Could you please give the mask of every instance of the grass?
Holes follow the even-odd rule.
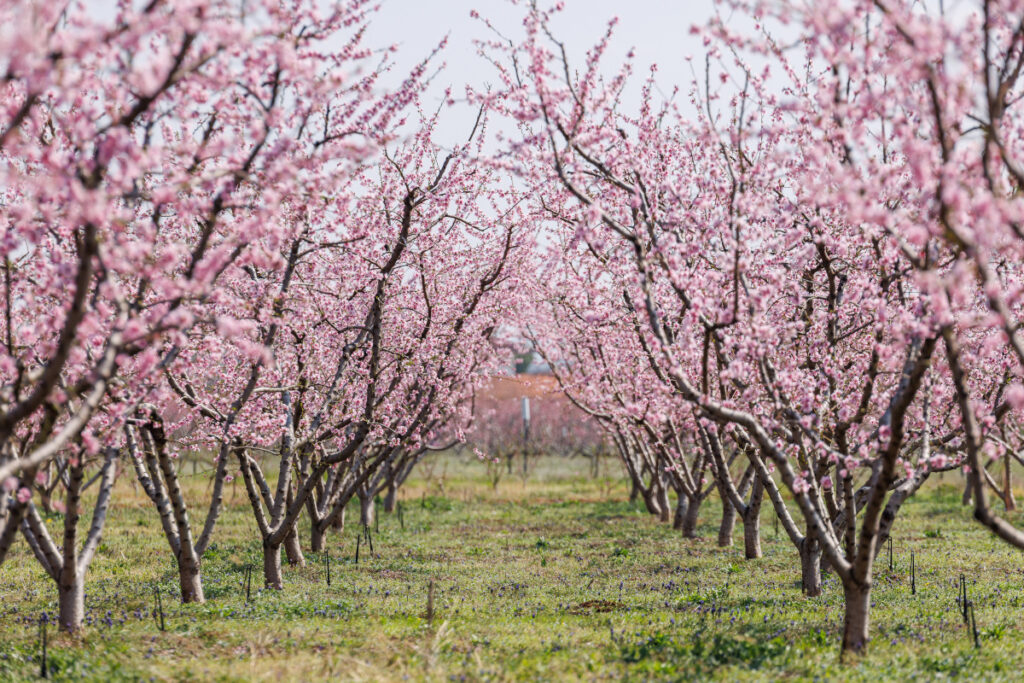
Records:
[[[206,604],[178,605],[176,571],[153,509],[125,482],[121,483],[105,538],[88,577],[88,624],[79,637],[50,633],[49,666],[56,680],[549,680],[554,679],[715,680],[1018,680],[1024,664],[1021,621],[1024,573],[1019,554],[991,538],[959,505],[959,478],[951,475],[909,503],[895,533],[893,572],[884,551],[877,565],[869,654],[843,667],[837,660],[843,594],[835,579],[826,576],[824,596],[810,600],[800,595],[798,557],[786,538],[775,537],[767,509],[763,526],[764,559],[744,562],[739,528],[734,548],[716,548],[717,506],[711,501],[701,513],[701,540],[686,540],[630,503],[620,478],[589,479],[584,461],[542,460],[527,482],[513,476],[492,489],[482,465],[450,456],[403,489],[404,531],[395,515],[382,514],[372,557],[364,544],[358,566],[353,561],[357,526],[330,538],[332,586],[325,584],[324,555],[308,553],[306,567],[285,569],[285,591],[262,591],[260,547],[241,487],[232,495],[204,564]],[[0,680],[28,680],[39,672],[38,618],[56,608],[54,587],[21,541],[0,570]],[[975,604],[981,647],[976,650],[955,603],[959,573],[964,572]],[[160,632],[152,615],[154,584],[163,592],[167,631]],[[435,619],[425,620],[427,585],[435,581]],[[254,565],[252,600],[246,605],[243,581],[247,565]],[[917,595],[910,595],[909,557],[915,551]],[[205,482],[191,480],[197,500]]]

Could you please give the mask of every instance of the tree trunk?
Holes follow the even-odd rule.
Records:
[[[1005,508],[1008,512],[1016,510],[1016,505],[1013,494],[1012,487],[1011,458],[1004,455],[1004,467],[1003,486],[1004,484],[1003,500]]]
[[[51,493],[40,487],[38,492],[39,494],[40,505],[47,514],[47,516],[52,515],[54,511],[52,497]]]
[[[687,509],[683,519],[682,530],[682,536],[685,538],[696,538],[697,534],[696,530],[700,505],[700,500],[695,497],[688,501]]]
[[[822,584],[820,566],[821,549],[816,539],[809,537],[805,537],[800,546],[799,551],[801,561],[802,579],[802,591],[809,597],[815,597],[820,595],[822,591]]]
[[[360,505],[360,524],[364,526],[370,526],[373,524],[375,517],[375,508],[374,497],[371,495],[359,495]]]
[[[636,502],[637,499],[640,494],[640,487],[635,479],[631,479],[631,488],[629,497],[629,501],[631,504]]]
[[[677,500],[677,507],[676,505],[673,521],[673,529],[681,531],[688,506],[686,495],[679,494]]]
[[[283,590],[283,584],[280,546],[272,546],[265,540],[263,545],[264,557],[264,571],[265,585],[268,589]]]
[[[733,534],[737,515],[735,506],[727,499],[723,497],[722,502],[722,515],[718,534],[717,545],[720,547],[730,547],[733,543]]]
[[[868,642],[870,599],[871,583],[865,585],[852,580],[843,582],[845,605],[842,646],[841,651],[858,653],[864,650]]]
[[[288,562],[290,566],[302,567],[305,566],[305,561],[297,532],[294,526],[286,536],[284,541],[284,545]]]
[[[345,508],[341,508],[341,509],[337,515],[335,515],[331,522],[331,527],[340,532],[344,530],[345,522]]]
[[[387,487],[387,491],[383,503],[385,512],[390,513],[394,512],[396,506],[398,486],[393,484]]]
[[[657,497],[653,489],[646,491],[641,489],[641,495],[646,508],[649,513],[660,518],[662,513],[658,503]]]
[[[73,565],[68,568],[62,569],[58,576],[57,582],[59,602],[59,624],[61,629],[69,633],[73,633],[81,628],[84,618],[84,578]]]
[[[671,508],[669,496],[667,488],[663,485],[659,485],[656,491],[658,507],[659,512],[658,513],[660,521],[667,523],[670,519],[671,512],[670,511]]]
[[[312,552],[322,552],[324,547],[324,541],[326,534],[326,528],[322,528],[316,523],[311,524],[310,541],[310,548]]]
[[[15,501],[9,508],[9,502],[0,494],[0,565],[2,565],[10,549],[14,542],[26,510],[26,504]],[[2,515],[6,511],[6,518]]]
[[[743,520],[744,549],[745,559],[756,559],[762,557],[762,553],[760,541],[760,514],[748,514]]]
[[[743,518],[744,542],[745,559],[756,559],[762,557],[762,553],[760,541],[760,511],[763,498],[764,488],[759,478],[753,482],[750,500]]]
[[[182,603],[203,603],[205,600],[201,577],[200,564],[197,558],[192,553],[183,553],[178,562],[179,568],[179,579]]]

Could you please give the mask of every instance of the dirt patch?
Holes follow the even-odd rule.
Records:
[[[624,609],[625,605],[619,602],[604,600],[589,600],[568,609],[569,614],[580,615],[611,612]]]
[[[377,572],[377,576],[381,578],[390,579],[402,579],[406,577],[406,573],[402,571],[392,570],[388,569],[384,569]]]

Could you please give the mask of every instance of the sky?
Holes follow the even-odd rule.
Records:
[[[657,82],[667,94],[676,84],[686,90],[692,78],[687,56],[691,55],[699,66],[704,50],[700,38],[690,34],[691,25],[706,23],[716,10],[713,0],[565,0],[565,7],[553,25],[553,34],[565,43],[572,62],[580,63],[586,50],[600,40],[613,16],[619,19],[610,48],[604,63],[608,71],[615,71],[631,47],[636,51],[633,93],[637,93],[651,63],[658,64]],[[427,55],[448,35],[448,44],[437,60],[446,66],[432,83],[424,105],[434,106],[441,101],[446,87],[451,86],[454,98],[461,98],[467,83],[478,89],[495,80],[493,65],[477,55],[473,40],[493,37],[481,20],[470,18],[474,9],[512,39],[522,36],[522,21],[526,8],[506,0],[382,0],[382,7],[372,21],[366,40],[367,46],[382,47],[394,43],[398,48],[394,72],[396,80]],[[438,132],[439,143],[450,144],[462,141],[472,126],[475,113],[470,107],[458,105],[443,115]]]
[[[382,85],[398,85],[411,68],[428,56],[447,35],[448,43],[435,62],[445,69],[434,79],[423,104],[431,109],[441,102],[446,88],[450,86],[456,101],[463,96],[467,83],[479,89],[496,80],[493,66],[477,54],[474,40],[494,37],[482,21],[469,16],[474,9],[510,39],[523,37],[522,24],[529,0],[380,0],[380,9],[373,17],[363,45],[376,49],[397,46],[390,83],[385,78]],[[586,51],[604,35],[609,21],[616,16],[619,22],[604,62],[607,72],[616,72],[628,50],[635,49],[635,76],[625,95],[637,95],[651,64],[658,64],[657,82],[665,94],[678,85],[685,94],[693,78],[686,57],[691,55],[699,68],[704,49],[700,38],[690,34],[691,25],[704,25],[716,12],[715,0],[564,0],[564,10],[557,14],[552,26],[554,35],[566,45],[571,61],[580,64]],[[462,142],[471,128],[477,112],[471,107],[458,104],[442,116],[435,139],[445,147]],[[113,18],[114,0],[80,0],[100,20]],[[538,0],[544,6],[551,6],[556,0]],[[332,0],[317,0],[327,5]]]

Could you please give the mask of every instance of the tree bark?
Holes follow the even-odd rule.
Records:
[[[298,534],[294,526],[286,536],[284,542],[284,546],[288,562],[290,566],[302,567],[305,566],[305,561],[299,540]]]
[[[25,513],[26,505],[15,500],[8,509],[8,501],[0,497],[0,504],[6,508],[7,516],[0,524],[0,565],[2,565],[10,548],[13,544]]]
[[[1004,506],[1007,511],[1016,511],[1016,505],[1012,489],[1012,484],[1011,461],[1010,456],[1003,456],[1004,463],[1003,486],[1004,486],[1003,497]]]
[[[360,506],[360,524],[364,526],[370,526],[373,524],[375,517],[375,508],[374,497],[369,494],[365,495],[359,494]]]
[[[84,618],[84,578],[73,562],[61,569],[57,582],[59,603],[59,613],[58,617],[60,629],[72,634],[81,628]]]
[[[820,565],[821,548],[816,539],[808,536],[802,540],[799,550],[801,562],[801,579],[802,591],[809,597],[815,597],[820,595],[822,591],[822,583]]]
[[[720,547],[730,547],[733,543],[733,536],[737,515],[735,506],[726,498],[722,497],[722,515],[718,534],[717,545]],[[744,524],[745,532],[746,535],[746,524]]]
[[[659,519],[665,519],[664,514],[659,504],[658,497],[653,487],[648,490],[641,489],[640,493],[646,508],[650,514],[659,517]]]
[[[845,605],[843,631],[842,652],[861,652],[866,648],[868,641],[869,618],[870,612],[870,596],[871,588],[870,583],[864,584],[851,579],[843,582]]]
[[[283,584],[280,545],[275,546],[264,540],[263,550],[264,552],[264,571],[265,585],[268,589],[283,590]]]
[[[394,512],[396,504],[398,486],[393,484],[387,487],[387,492],[384,499],[384,511],[388,513]]]
[[[688,506],[687,499],[684,495],[680,494],[677,499],[677,507],[676,505],[673,521],[673,529],[677,530],[681,530],[683,526],[683,522]]]
[[[759,515],[749,515],[743,522],[744,548],[744,555],[747,560],[762,558],[762,553],[760,537]]]
[[[700,508],[700,500],[695,497],[688,499],[687,509],[683,518],[682,529],[682,536],[688,539],[697,537],[697,533],[696,529],[698,520],[698,516]]]
[[[317,524],[315,523],[311,525],[310,542],[310,548],[312,552],[322,552],[324,547],[324,541],[326,533],[326,528],[322,528]]]
[[[656,490],[656,498],[658,506],[658,514],[660,521],[667,523],[670,519],[671,511],[670,513],[671,506],[667,487],[659,483]]]
[[[760,512],[764,490],[763,484],[759,478],[755,478],[749,502],[743,516],[744,547],[745,559],[756,559],[762,557],[762,552],[760,540]]]
[[[200,563],[194,556],[183,553],[179,561],[179,579],[182,603],[203,603],[205,599],[201,578]]]
[[[344,530],[345,524],[345,508],[341,508],[339,512],[331,521],[331,527],[340,532]]]

